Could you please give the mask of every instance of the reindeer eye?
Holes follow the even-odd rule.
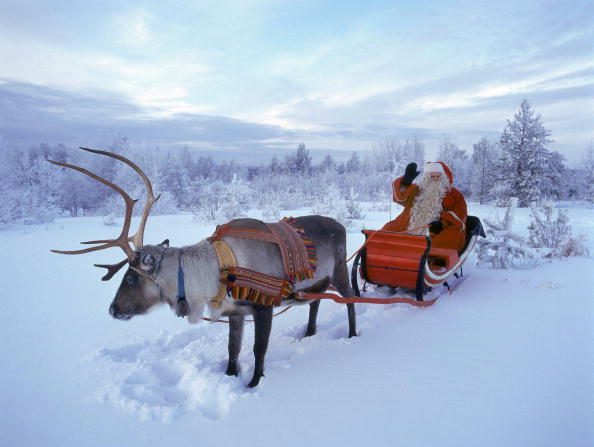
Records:
[[[150,254],[146,254],[143,258],[142,262],[147,265],[153,265],[154,263],[154,257]]]

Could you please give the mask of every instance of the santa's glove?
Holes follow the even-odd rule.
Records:
[[[418,171],[417,170],[417,164],[415,163],[409,163],[405,169],[405,173],[401,181],[401,185],[407,186],[411,185],[412,181],[418,176],[420,172]]]
[[[442,222],[439,220],[438,220],[431,222],[429,225],[429,229],[431,233],[436,234],[440,233],[443,229],[444,228]]]

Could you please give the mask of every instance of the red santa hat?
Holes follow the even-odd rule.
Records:
[[[433,173],[439,173],[443,175],[446,175],[451,186],[453,183],[453,175],[449,167],[443,162],[438,161],[436,162],[426,162],[424,169],[424,174]]]

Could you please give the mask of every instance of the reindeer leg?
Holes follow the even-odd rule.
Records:
[[[253,350],[254,352],[255,362],[254,375],[248,386],[250,388],[257,386],[260,380],[264,375],[264,361],[270,336],[271,330],[273,311],[272,306],[255,305],[252,307],[255,330],[255,338]]]
[[[353,292],[349,282],[349,277],[346,262],[347,261],[341,260],[335,266],[333,278],[333,283],[340,294],[344,297],[353,296]],[[349,328],[349,338],[357,336],[356,327],[356,315],[354,303],[346,304],[347,308]]]
[[[357,336],[356,327],[356,317],[355,306],[353,303],[349,303],[348,305],[347,303],[347,308],[349,327],[349,338]]]
[[[305,336],[306,337],[312,336],[316,334],[316,324],[317,318],[320,302],[320,300],[310,302],[309,307],[309,316],[308,323],[306,331]]]
[[[320,301],[318,300],[310,303],[309,316],[305,337],[315,335],[316,331],[316,324],[318,312]],[[331,281],[329,276],[326,276],[306,288],[299,290],[299,293],[319,293],[323,292],[327,290],[329,286]]]
[[[244,324],[244,315],[238,315],[236,316],[229,316],[229,331],[228,350],[229,356],[226,374],[230,376],[238,376],[239,370],[237,361],[241,349]]]

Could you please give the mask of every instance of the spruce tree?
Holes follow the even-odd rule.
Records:
[[[324,157],[318,168],[319,172],[324,173],[330,172],[336,170],[336,163],[332,156],[329,154]]]
[[[550,131],[543,126],[540,115],[535,115],[531,105],[527,100],[523,100],[520,106],[520,110],[514,116],[513,120],[508,120],[500,140],[502,155],[499,168],[500,175],[493,191],[498,194],[498,199],[506,200],[513,196],[519,198],[519,207],[525,207],[533,203],[539,203],[551,194],[547,177],[550,173],[552,166],[550,153],[545,146],[549,141]]]
[[[310,174],[312,170],[312,159],[304,143],[301,143],[294,154],[287,155],[285,158],[285,164],[289,173],[294,174],[304,175],[306,176]]]
[[[557,151],[548,152],[545,165],[546,166],[542,188],[543,198],[547,200],[558,200],[564,198],[568,187],[565,173],[567,169],[565,165],[565,157]]]
[[[351,158],[347,161],[346,166],[346,171],[349,172],[359,172],[361,168],[361,161],[359,156],[357,152],[353,151]]]

